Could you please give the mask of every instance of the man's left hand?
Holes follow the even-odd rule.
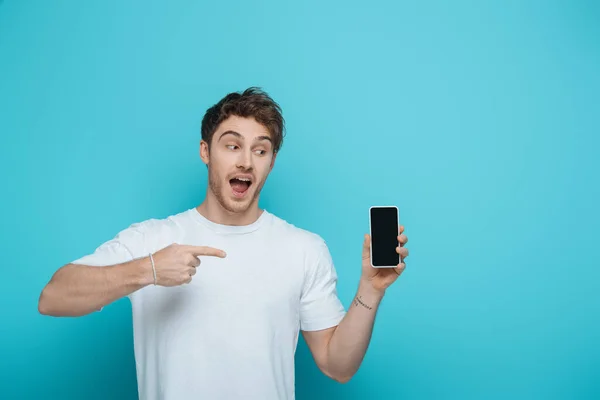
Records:
[[[408,257],[408,249],[404,247],[408,240],[407,236],[404,233],[404,226],[400,225],[399,228],[398,241],[399,245],[396,249],[396,251],[400,256],[400,263],[395,268],[375,268],[371,265],[370,254],[371,238],[369,234],[366,234],[363,245],[362,260],[362,270],[361,283],[366,283],[376,291],[382,293],[400,276],[406,267],[405,258]]]

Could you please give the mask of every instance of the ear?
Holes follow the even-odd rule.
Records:
[[[201,139],[200,143],[200,147],[199,152],[201,160],[207,165],[208,165],[209,161],[209,146],[207,142]]]
[[[276,158],[278,153],[274,153],[270,164],[269,172],[271,172],[274,166]]]

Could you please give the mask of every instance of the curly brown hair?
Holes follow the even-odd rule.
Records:
[[[259,123],[266,127],[270,134],[273,142],[273,152],[277,153],[281,148],[285,134],[285,122],[281,111],[281,107],[263,90],[257,87],[251,87],[241,92],[237,92],[229,93],[217,103],[208,109],[205,114],[202,121],[201,130],[202,139],[210,146],[212,138],[220,123],[232,115],[245,118],[252,117]]]

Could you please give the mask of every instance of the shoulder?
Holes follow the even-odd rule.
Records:
[[[150,218],[143,221],[132,224],[131,227],[140,231],[146,234],[150,234],[164,232],[181,229],[192,219],[190,210],[186,210],[181,212],[164,217],[158,218]]]
[[[273,233],[277,242],[286,243],[301,251],[303,255],[313,262],[324,255],[328,256],[328,248],[325,239],[317,233],[301,227],[280,217],[276,216],[272,214],[272,221]]]
[[[166,245],[160,242],[177,242],[181,237],[190,218],[190,211],[187,210],[182,212],[164,217],[155,217],[142,220],[131,223],[128,227],[122,230],[118,233],[117,238],[126,241],[133,241],[142,242],[144,246],[150,249]]]
[[[273,240],[279,249],[283,249],[286,255],[286,259],[291,259],[297,262],[302,271],[303,281],[302,285],[304,296],[310,293],[309,297],[304,297],[305,300],[311,296],[317,296],[330,290],[332,286],[337,280],[337,274],[331,254],[326,241],[320,234],[301,227],[277,217],[274,217],[273,222],[275,235]]]

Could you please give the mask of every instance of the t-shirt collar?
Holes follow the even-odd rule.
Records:
[[[195,220],[212,230],[216,233],[223,234],[243,234],[252,232],[258,229],[265,220],[270,217],[270,213],[266,210],[263,211],[257,220],[250,224],[246,225],[229,225],[219,224],[209,220],[197,211],[195,207],[189,210]]]

